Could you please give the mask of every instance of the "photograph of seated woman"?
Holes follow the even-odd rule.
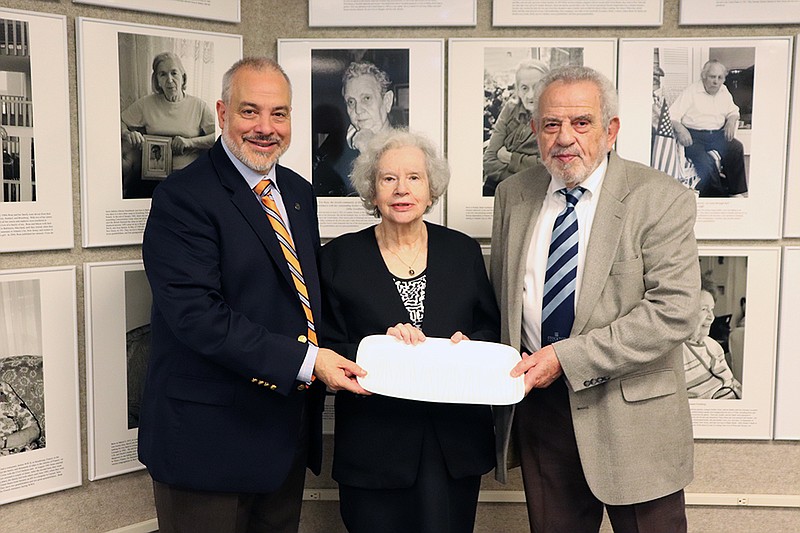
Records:
[[[533,108],[533,90],[537,82],[549,71],[549,67],[541,61],[531,59],[520,62],[516,69],[514,93],[503,106],[493,127],[491,136],[483,154],[483,196],[494,196],[494,192],[498,184],[507,177],[533,165],[537,162],[539,153],[535,135],[531,128],[531,112]]]
[[[473,340],[497,341],[499,337],[499,313],[478,243],[462,233],[423,221],[423,216],[447,189],[450,168],[431,142],[417,134],[394,129],[375,137],[356,160],[351,179],[366,209],[380,220],[376,226],[338,237],[323,247],[319,258],[324,307],[320,344],[354,360],[360,339],[373,334],[388,334],[409,345],[425,342],[426,336],[450,338],[454,342]],[[464,533],[473,531],[481,477],[495,466],[493,424],[490,406],[420,402],[378,395],[360,396],[340,391],[336,396],[333,477],[339,485],[341,515],[349,533],[405,533],[409,532]]]
[[[159,179],[143,179],[141,164],[145,135],[154,135],[172,138],[168,147],[172,152],[170,172],[184,167],[196,159],[202,151],[210,149],[215,140],[215,118],[208,106],[202,99],[186,93],[187,75],[180,58],[171,51],[157,54],[152,62],[151,85],[152,93],[138,99],[121,112],[123,198],[150,198]],[[159,162],[164,160],[164,154],[160,154]],[[149,154],[152,159],[155,154]]]
[[[35,449],[41,432],[39,424],[32,412],[8,382],[0,380],[0,457],[29,450]]]
[[[704,276],[701,282],[701,289],[700,308],[698,312],[698,322],[694,333],[684,344],[684,367],[689,398],[706,399],[741,399],[741,384],[734,376],[725,358],[725,352],[721,345],[709,336],[710,329],[715,317],[714,312],[716,301],[716,289],[713,283]]]

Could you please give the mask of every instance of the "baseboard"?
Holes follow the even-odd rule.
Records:
[[[703,493],[686,493],[686,505],[690,507],[725,507],[729,506],[740,507],[767,507],[800,508],[800,495],[758,494]],[[488,503],[525,503],[524,491],[501,490],[491,491],[480,491],[479,502]],[[338,501],[338,489],[304,489],[304,501]],[[106,533],[152,533],[158,530],[157,519],[153,519],[110,531]]]
[[[157,519],[153,519],[116,529],[108,531],[107,533],[150,533],[158,531],[158,524]]]

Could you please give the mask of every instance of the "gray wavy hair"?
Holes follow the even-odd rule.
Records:
[[[358,193],[366,210],[377,218],[381,217],[375,202],[377,194],[376,184],[378,176],[380,159],[388,150],[406,147],[414,147],[420,149],[425,157],[427,176],[432,204],[426,210],[426,214],[446,191],[450,177],[450,170],[447,160],[440,155],[434,143],[421,134],[403,129],[390,129],[375,136],[355,160],[350,178],[352,184]]]
[[[368,75],[373,76],[380,87],[382,95],[386,94],[391,87],[392,83],[387,73],[372,63],[367,61],[352,61],[345,70],[342,76],[342,94],[344,97],[346,84],[350,80],[361,76]]]
[[[602,114],[602,126],[607,129],[612,118],[618,115],[619,104],[617,92],[610,80],[598,71],[585,66],[567,66],[553,70],[539,81],[534,92],[534,107],[532,116],[538,125],[541,119],[539,104],[540,99],[545,90],[552,84],[560,81],[568,84],[587,81],[596,85],[600,93],[600,102]]]

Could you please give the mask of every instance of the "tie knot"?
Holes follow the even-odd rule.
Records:
[[[572,189],[563,188],[558,191],[563,194],[564,194],[566,199],[567,207],[575,207],[582,195],[584,194],[585,190],[583,187],[576,187]]]
[[[272,180],[268,178],[264,178],[253,188],[254,192],[260,196],[263,196],[270,193],[272,188]]]

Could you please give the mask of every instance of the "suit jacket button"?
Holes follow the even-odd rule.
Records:
[[[304,335],[299,335],[297,339],[299,343],[307,343],[308,340],[306,336]]]
[[[308,387],[304,384],[300,384],[297,386],[297,390],[300,391],[302,391],[306,389]]]
[[[269,386],[270,390],[275,390],[277,389],[277,385],[273,384]]]

